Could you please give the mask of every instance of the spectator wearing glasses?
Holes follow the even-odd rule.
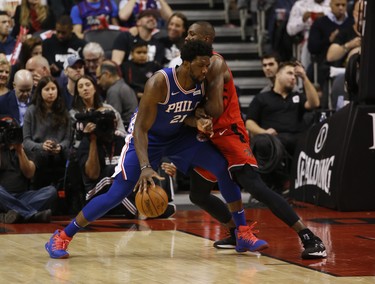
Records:
[[[22,69],[16,72],[13,83],[14,89],[3,96],[0,96],[0,114],[5,114],[9,115],[15,119],[21,126],[23,126],[24,118],[25,113],[28,106],[30,104],[33,85],[33,76],[28,70]]]
[[[85,63],[85,66],[87,70],[88,74],[95,78],[96,78],[96,71],[105,58],[104,53],[104,51],[100,44],[99,44],[95,42],[91,42],[87,44],[86,44],[83,50],[83,55]]]

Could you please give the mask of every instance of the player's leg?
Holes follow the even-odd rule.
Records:
[[[326,251],[324,245],[320,239],[311,232],[302,221],[285,199],[278,194],[267,187],[258,174],[250,165],[246,165],[238,170],[233,172],[236,181],[257,200],[263,203],[279,218],[285,223],[296,231],[300,237],[305,249],[302,253],[302,258],[308,259],[313,258],[319,258],[326,257]]]
[[[113,183],[107,192],[92,199],[77,215],[63,231],[57,229],[45,246],[51,258],[65,258],[69,257],[69,253],[67,252],[67,248],[74,235],[81,229],[88,225],[91,222],[101,217],[110,210],[119,204],[120,204],[123,199],[132,192],[136,182],[127,180],[124,180],[120,172],[115,178]]]
[[[194,157],[193,165],[200,167],[209,171],[217,178],[220,191],[227,203],[234,222],[237,228],[236,230],[237,242],[236,251],[244,251],[248,250],[253,251],[260,250],[268,247],[268,243],[263,240],[257,239],[252,232],[252,227],[247,226],[245,213],[242,202],[240,189],[230,176],[227,167],[227,162],[219,152],[207,143],[205,146],[201,147]]]
[[[221,223],[226,224],[232,221],[232,216],[229,211],[227,205],[219,198],[212,194],[211,195],[211,190],[214,188],[216,183],[208,180],[204,178],[198,173],[195,170],[190,173],[190,192],[189,197],[192,203],[198,206],[207,212]]]

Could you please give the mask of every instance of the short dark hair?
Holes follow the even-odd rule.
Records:
[[[131,46],[131,51],[134,51],[136,48],[146,46],[147,48],[148,44],[146,41],[145,41],[141,39],[134,39],[133,44]]]
[[[274,58],[277,63],[280,64],[280,57],[276,52],[273,52],[269,53],[263,54],[263,56],[261,56],[261,61],[263,62],[264,59],[267,59]]]
[[[3,15],[9,16],[9,15],[6,11],[0,10],[0,16]]]
[[[278,71],[276,72],[280,72],[279,71],[287,66],[296,67],[298,64],[294,61],[284,61],[286,62],[281,62],[278,67]]]
[[[212,55],[212,45],[206,42],[198,40],[193,40],[195,41],[190,41],[184,44],[181,49],[181,59],[184,61],[192,62],[197,56],[206,56],[211,57]]]
[[[105,71],[109,72],[109,74],[113,75],[117,75],[121,77],[122,77],[122,73],[117,63],[111,60],[107,59],[103,61],[100,67],[100,71],[103,73]]]
[[[56,23],[57,24],[59,24],[63,26],[73,26],[73,23],[71,18],[70,15],[63,15],[59,17]]]

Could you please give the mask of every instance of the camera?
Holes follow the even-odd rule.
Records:
[[[81,124],[81,126],[76,128],[78,131],[77,136],[82,135],[82,132],[87,123],[91,122],[97,125],[94,132],[97,136],[99,138],[107,140],[109,138],[114,134],[115,128],[115,121],[116,117],[114,111],[110,110],[101,111],[94,110],[87,112],[74,114],[78,124]]]
[[[18,124],[13,118],[9,117],[2,117],[0,120],[0,145],[2,145],[21,144],[23,141],[23,135],[22,128],[18,126]]]

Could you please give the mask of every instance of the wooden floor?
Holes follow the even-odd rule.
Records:
[[[375,283],[375,212],[344,213],[300,203],[296,211],[304,220],[325,242],[328,252],[327,260],[300,260],[301,245],[295,233],[272,215],[268,209],[247,209],[248,218],[258,220],[259,236],[269,242],[270,247],[259,255],[247,253],[239,254],[232,250],[218,250],[212,247],[213,241],[225,237],[225,229],[201,210],[179,210],[173,219],[143,221],[139,220],[126,220],[119,218],[104,218],[91,224],[87,229],[76,235],[69,247],[71,258],[64,260],[56,260],[50,259],[44,249],[44,245],[54,230],[64,227],[68,222],[68,218],[55,218],[51,224],[26,224],[8,225],[0,224],[0,278],[2,283],[200,283],[262,283],[349,283]]]

